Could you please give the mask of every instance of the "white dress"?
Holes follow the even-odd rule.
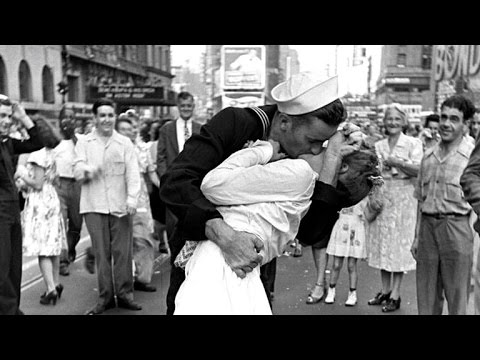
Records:
[[[306,161],[289,159],[267,163],[272,157],[272,148],[269,142],[257,141],[252,148],[244,149],[233,154],[216,168],[208,173],[202,183],[201,189],[208,200],[215,204],[226,222],[236,230],[250,232],[263,241],[265,247],[262,252],[264,264],[283,253],[288,243],[295,239],[301,219],[308,210],[318,174],[312,170]],[[221,315],[260,314],[272,314],[260,276],[259,265],[242,280],[235,274],[226,262],[218,246],[207,239],[200,242],[185,267],[186,278],[177,294],[175,301],[175,315],[186,314],[217,314]]]
[[[368,196],[352,207],[342,209],[338,219],[333,228],[326,252],[330,255],[341,257],[352,257],[358,259],[364,259],[367,257],[366,242],[366,222],[364,213],[368,200]]]

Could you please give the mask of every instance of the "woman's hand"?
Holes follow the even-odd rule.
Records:
[[[273,162],[282,159],[286,158],[287,156],[286,154],[281,152],[280,149],[280,143],[274,140],[270,139],[267,141],[270,142],[272,146],[273,150],[273,154],[271,159],[270,162]]]

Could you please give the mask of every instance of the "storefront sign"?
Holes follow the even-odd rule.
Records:
[[[468,77],[476,75],[480,69],[480,45],[436,45],[434,50],[435,62],[435,67],[434,72],[436,81],[448,80],[460,77]]]
[[[90,99],[93,100],[100,98],[108,98],[118,103],[139,104],[161,105],[165,102],[164,97],[164,87],[150,87],[146,86],[142,87],[138,87],[115,85],[96,86],[90,87]]]

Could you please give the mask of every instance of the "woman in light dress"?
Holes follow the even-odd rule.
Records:
[[[63,285],[59,283],[59,260],[62,249],[67,249],[66,235],[58,196],[53,183],[57,177],[53,149],[59,144],[59,139],[45,120],[38,118],[36,122],[45,147],[30,154],[25,167],[19,167],[16,174],[17,184],[24,193],[26,198],[25,204],[22,214],[23,248],[24,256],[38,256],[39,265],[46,287],[46,292],[40,297],[40,303],[45,305],[50,304],[55,305],[63,290]]]
[[[367,304],[372,305],[381,305],[386,302],[382,309],[383,313],[399,310],[401,301],[400,290],[404,273],[416,269],[416,263],[410,252],[411,245],[414,239],[414,234],[416,219],[417,200],[413,197],[414,181],[418,173],[420,163],[423,156],[423,146],[421,140],[403,134],[402,130],[408,123],[407,115],[400,104],[391,104],[386,108],[383,122],[387,133],[387,138],[375,142],[375,149],[382,161],[382,170],[381,174],[385,182],[380,191],[384,208],[368,228],[368,265],[380,270],[382,289]]]

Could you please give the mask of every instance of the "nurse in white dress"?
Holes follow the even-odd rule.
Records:
[[[272,143],[258,140],[252,147],[241,150],[233,154],[204,177],[201,189],[207,199],[215,204],[226,222],[236,230],[255,234],[264,244],[262,265],[283,253],[288,243],[294,240],[302,218],[308,210],[318,175],[305,159],[286,159],[270,162],[274,153]],[[260,279],[260,266],[258,266],[243,279],[239,278],[227,264],[219,247],[210,240],[196,242],[187,242],[187,246],[193,243],[198,244],[185,266],[186,278],[178,291],[175,301],[175,314],[236,315],[246,314],[253,315],[271,315],[272,313],[264,288]],[[181,263],[181,253],[176,260],[177,265]]]

